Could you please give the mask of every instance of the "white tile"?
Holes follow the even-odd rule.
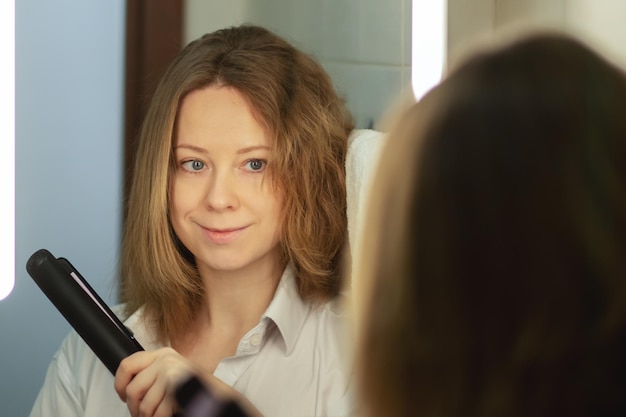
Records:
[[[322,9],[320,2],[300,0],[296,1],[284,0],[248,0],[248,6],[246,16],[246,21],[263,26],[273,31],[286,39],[298,48],[305,52],[318,56],[321,51],[322,35],[323,29],[320,25]]]
[[[259,25],[271,30],[284,37],[291,38],[293,34],[291,24],[292,6],[291,2],[280,0],[248,0],[247,12],[246,16],[247,22]]]
[[[402,33],[402,65],[411,65],[411,47],[412,25],[412,0],[403,0],[402,15],[402,26],[403,24]]]
[[[411,83],[411,66],[403,66],[401,69],[401,84],[403,89],[410,87]]]
[[[403,14],[403,5],[406,0],[363,0],[359,6],[360,17],[358,31],[358,46],[356,58],[358,62],[378,64],[399,65],[403,64],[404,43],[403,45],[405,18]]]
[[[358,128],[366,128],[377,124],[393,105],[400,95],[403,89],[403,71],[401,67],[394,67],[374,65],[334,63],[325,63],[324,65],[331,76],[339,92],[346,97],[348,106],[354,116]]]
[[[340,60],[346,62],[357,62],[396,65],[402,65],[410,62],[410,0],[248,0],[245,16],[247,21],[265,26],[288,39],[302,49],[324,59]]]
[[[290,33],[292,38],[297,40],[301,49],[309,51],[317,55],[321,54],[322,36],[326,28],[321,26],[322,18],[322,6],[319,1],[299,0],[291,2],[291,14],[289,20],[291,23]]]
[[[227,7],[223,7],[218,0],[187,0],[184,4],[184,25],[183,42],[185,45],[190,42],[205,34],[222,28],[228,26],[242,23],[246,20],[247,0],[230,0]]]
[[[320,48],[321,56],[325,59],[355,61],[358,55],[359,35],[358,31],[360,16],[358,5],[359,5],[359,0],[317,0],[322,6],[321,20],[320,25],[323,28],[321,50]]]

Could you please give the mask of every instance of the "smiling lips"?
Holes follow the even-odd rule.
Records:
[[[204,228],[203,226],[202,230],[207,239],[213,243],[221,245],[230,243],[236,239],[247,227],[247,226],[239,228],[221,229]]]

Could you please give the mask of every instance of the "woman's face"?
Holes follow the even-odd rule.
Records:
[[[213,86],[191,92],[182,101],[177,120],[174,148],[176,167],[171,179],[169,210],[174,232],[195,258],[200,271],[255,271],[275,266],[280,256],[279,245],[281,226],[282,197],[277,192],[266,172],[271,143],[267,132],[255,119],[248,103],[238,91],[232,88]]]

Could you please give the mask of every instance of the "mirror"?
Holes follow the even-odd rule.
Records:
[[[140,0],[96,0],[88,2],[52,2],[41,0],[16,1],[16,118],[16,223],[16,279],[14,292],[0,303],[0,329],[4,359],[0,366],[3,375],[11,375],[11,385],[0,391],[4,415],[28,415],[50,360],[70,328],[27,275],[24,266],[29,255],[43,247],[69,258],[107,301],[115,302],[114,274],[117,264],[122,210],[123,158],[124,61],[126,7]],[[249,21],[267,26],[318,57],[347,97],[358,127],[378,127],[389,107],[410,83],[411,53],[411,0],[186,0],[183,42],[224,26]],[[496,38],[507,28],[529,24],[565,26],[580,33],[617,61],[626,64],[626,32],[621,21],[626,14],[626,1],[614,0],[448,0],[447,58],[450,64],[481,40]]]

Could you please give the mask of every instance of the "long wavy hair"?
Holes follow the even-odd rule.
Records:
[[[579,40],[557,33],[540,33],[474,56],[460,66],[407,113],[389,135],[372,195],[367,232],[355,275],[365,285],[358,339],[358,379],[364,416],[485,417],[508,416],[626,416],[626,152],[626,75]]]
[[[280,243],[285,263],[292,262],[296,270],[300,295],[303,299],[322,300],[333,296],[340,287],[341,258],[347,234],[345,168],[347,138],[353,127],[352,118],[327,73],[313,57],[304,53],[279,36],[261,27],[244,24],[205,35],[187,45],[166,71],[155,92],[139,134],[121,253],[121,294],[128,315],[143,306],[146,315],[154,324],[159,339],[163,341],[178,337],[192,328],[196,311],[202,301],[204,292],[193,257],[175,236],[168,217],[168,187],[174,167],[173,154],[174,127],[180,103],[189,92],[210,86],[227,86],[237,89],[249,101],[258,121],[272,136],[272,163],[267,167],[272,183],[284,196],[283,229]]]

